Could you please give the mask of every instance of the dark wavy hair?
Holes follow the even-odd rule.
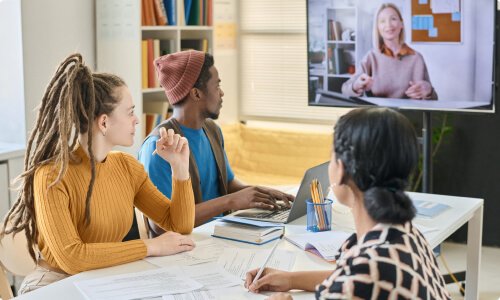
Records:
[[[411,200],[404,191],[408,183],[408,179],[417,166],[419,157],[417,137],[414,128],[407,118],[395,110],[384,108],[371,108],[354,109],[340,118],[335,127],[334,136],[334,148],[336,159],[340,159],[345,167],[345,174],[340,183],[344,183],[350,178],[364,194],[364,203],[369,215],[377,222],[396,224],[402,224],[413,219],[416,212]]]

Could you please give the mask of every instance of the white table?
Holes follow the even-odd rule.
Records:
[[[433,201],[450,205],[452,207],[433,219],[426,219],[416,218],[415,223],[440,229],[429,233],[425,236],[432,247],[437,246],[464,224],[468,222],[466,299],[478,299],[478,288],[482,232],[483,200],[479,199],[415,193],[410,193],[411,198],[429,201]],[[70,277],[40,289],[19,297],[21,299],[84,299],[73,284],[75,280],[90,279],[113,275],[146,270],[156,268],[143,260],[119,266],[84,272]],[[324,270],[333,269],[333,265],[310,253],[301,250],[285,240],[281,242],[280,248],[295,251],[297,255],[293,270]],[[210,237],[213,230],[213,223],[209,223],[195,229],[191,236],[196,242]],[[305,232],[305,216],[286,225],[286,233],[300,233]],[[257,246],[242,243],[232,242],[236,247],[249,248],[271,248],[272,244]],[[294,299],[312,299],[312,293],[301,292],[294,294]],[[240,298],[245,299],[249,297],[243,291]]]

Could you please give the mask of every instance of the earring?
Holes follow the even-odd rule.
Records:
[[[102,135],[105,136],[106,136],[106,131],[102,131]]]

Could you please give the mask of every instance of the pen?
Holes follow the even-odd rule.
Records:
[[[252,284],[256,284],[255,283],[260,277],[266,266],[276,249],[283,236],[282,235],[273,247],[268,255],[265,260],[263,264],[256,275],[252,282]]]

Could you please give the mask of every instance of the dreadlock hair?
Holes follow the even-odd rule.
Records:
[[[125,82],[117,76],[105,73],[93,73],[83,62],[81,54],[72,54],[60,64],[54,76],[47,87],[40,106],[34,128],[30,135],[27,147],[23,173],[16,179],[19,183],[19,191],[17,200],[5,218],[0,238],[7,234],[17,234],[23,230],[28,242],[28,249],[32,259],[36,260],[34,249],[38,236],[34,203],[34,179],[36,170],[40,167],[50,163],[54,164],[54,168],[59,168],[57,178],[47,187],[50,188],[59,183],[65,174],[69,161],[79,163],[78,158],[71,153],[76,149],[79,134],[86,134],[88,138],[88,150],[91,166],[91,178],[86,197],[85,220],[87,226],[90,222],[90,204],[95,177],[95,159],[92,149],[92,126],[94,119],[103,114],[110,114],[119,102],[114,93],[116,88],[125,86]]]

